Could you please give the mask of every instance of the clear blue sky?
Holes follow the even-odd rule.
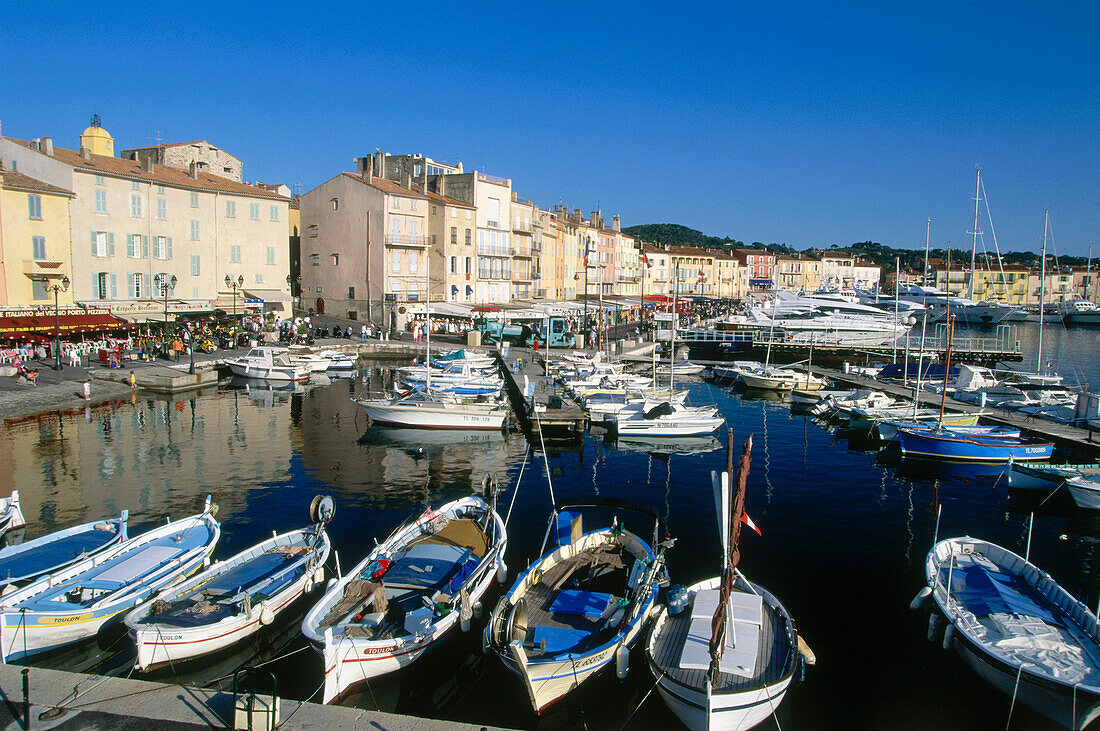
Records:
[[[1100,256],[1100,4],[1092,2],[766,3],[683,4],[509,3],[193,3],[104,3],[90,4],[90,18],[64,4],[4,4],[0,116],[4,135],[25,138],[49,135],[60,145],[74,147],[92,112],[99,112],[118,149],[153,144],[154,130],[164,130],[169,142],[204,138],[245,160],[245,179],[297,183],[307,191],[373,150],[420,153],[511,178],[517,194],[546,207],[558,203],[622,216],[623,224],[670,222],[747,241],[788,243],[799,248],[873,240],[896,246],[922,247],[929,215],[934,245],[969,246],[975,164],[981,163],[1001,250],[1038,249],[1048,206],[1058,252],[1083,255],[1091,242]]]

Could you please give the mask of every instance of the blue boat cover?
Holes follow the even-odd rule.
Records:
[[[201,591],[209,596],[229,597],[235,595],[241,588],[248,588],[257,584],[283,568],[289,563],[295,561],[298,557],[280,553],[272,553],[268,552],[231,568],[221,574],[202,587]]]
[[[566,652],[575,648],[584,642],[591,634],[586,631],[566,628],[539,626],[534,629],[532,640],[537,644],[545,641],[544,654],[556,654]]]
[[[11,577],[32,577],[40,575],[55,567],[69,563],[84,554],[93,552],[118,536],[116,531],[91,530],[86,532],[79,533],[44,544],[35,549],[28,550],[5,559],[0,560],[0,579],[7,579]]]
[[[999,613],[1008,613],[1039,618],[1052,625],[1062,624],[1048,607],[1038,603],[1043,600],[1013,575],[991,572],[980,566],[957,568],[952,572],[953,586],[952,595],[977,616],[986,616]],[[945,585],[948,579],[948,569],[941,566],[941,578]]]
[[[610,594],[577,590],[562,590],[549,609],[554,613],[584,616],[588,618],[601,618],[614,599]]]
[[[410,548],[403,556],[399,557],[382,579],[384,585],[390,588],[398,588],[427,590],[440,588],[457,573],[458,567],[466,561],[472,553],[468,548],[435,544],[419,544]]]

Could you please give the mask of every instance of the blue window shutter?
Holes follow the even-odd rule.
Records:
[[[167,241],[167,247],[166,258],[170,260],[173,257],[172,252],[172,238],[168,236]]]
[[[93,230],[91,232],[91,252],[92,256],[97,256],[97,232]]]
[[[99,288],[99,272],[92,272],[92,299],[100,299],[102,294]]]
[[[108,256],[112,257],[115,255],[114,240],[114,233],[109,231],[108,236]]]
[[[135,275],[132,273],[127,273],[127,298],[132,299],[136,297],[135,292]]]
[[[141,258],[148,258],[149,254],[149,239],[148,235],[142,235],[142,245]]]
[[[109,276],[110,284],[110,299],[117,299],[117,277],[116,273],[112,272]]]

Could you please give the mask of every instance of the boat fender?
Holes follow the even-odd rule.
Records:
[[[476,619],[481,619],[483,612],[484,608],[482,602],[478,601],[473,604],[473,617]]]
[[[929,642],[934,642],[936,641],[939,629],[940,617],[937,613],[934,612],[930,614],[928,623],[927,638]]]
[[[334,577],[329,580],[326,586],[326,592],[332,588],[337,582],[338,584],[338,580]]]
[[[647,621],[654,620],[657,618],[664,609],[664,606],[658,603],[654,603],[647,614]]]
[[[460,628],[462,632],[469,632],[471,625],[471,619],[463,615],[460,615]]]
[[[615,652],[616,675],[619,680],[625,680],[629,672],[629,647],[621,643]]]
[[[496,579],[498,583],[502,585],[507,582],[508,573],[508,569],[502,558],[498,563],[496,573]]]
[[[804,661],[805,665],[812,666],[816,666],[816,655],[801,635],[797,635],[797,648]]]
[[[274,612],[266,602],[261,604],[260,615],[260,623],[266,626],[272,624],[275,618]]]
[[[324,582],[325,574],[324,567],[318,567],[313,576],[313,582],[318,585],[320,585]]]
[[[955,632],[955,626],[952,624],[948,624],[944,632],[942,646],[944,650],[950,650],[952,646]]]
[[[925,586],[918,592],[909,605],[911,610],[919,610],[931,593],[931,587]]]

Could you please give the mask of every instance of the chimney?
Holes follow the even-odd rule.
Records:
[[[590,221],[591,219],[592,226],[598,229],[602,229],[603,227],[602,213],[598,210],[594,210],[591,214]]]
[[[621,226],[620,219],[619,215],[614,215],[612,221],[613,222],[612,226],[615,231],[621,231]]]
[[[91,153],[89,148],[81,145],[79,152],[81,158],[87,161],[91,159]]]
[[[191,161],[189,167],[188,175],[194,179],[197,179],[197,173],[198,167],[196,161]]]
[[[438,175],[437,178],[437,193],[441,196],[446,196],[446,183],[447,175]]]
[[[145,155],[140,158],[141,170],[147,173],[152,173],[154,168],[154,161],[152,155]]]
[[[53,156],[54,150],[52,140],[50,137],[43,137],[40,142],[41,151],[45,154],[49,156]]]
[[[369,175],[368,167],[370,159],[369,157],[358,157],[354,159],[356,164],[356,170],[357,174],[365,178]]]
[[[371,173],[373,177],[385,178],[384,160],[384,154],[379,151],[376,151],[373,156],[372,169]]]
[[[419,186],[422,193],[427,191],[427,165],[424,159],[420,157],[420,170],[421,168]]]

